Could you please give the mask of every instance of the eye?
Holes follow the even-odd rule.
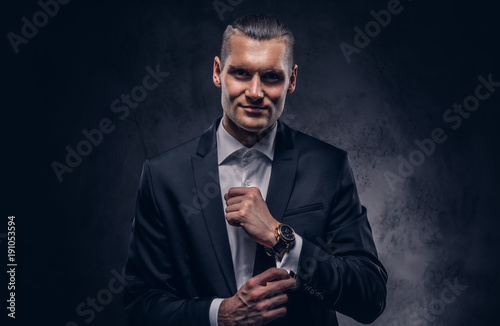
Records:
[[[237,77],[245,77],[249,76],[248,72],[244,71],[246,70],[241,69],[237,69],[232,71],[232,74]]]
[[[264,79],[269,82],[276,82],[281,80],[282,79],[280,75],[276,73],[270,72],[263,75],[263,77]]]

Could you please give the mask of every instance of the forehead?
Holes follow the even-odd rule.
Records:
[[[227,59],[227,64],[234,66],[243,66],[258,70],[263,69],[277,69],[284,70],[285,66],[287,45],[283,39],[275,39],[259,41],[240,34],[238,34],[231,37],[230,42],[231,51]]]

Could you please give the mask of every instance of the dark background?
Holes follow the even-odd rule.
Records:
[[[6,35],[11,32],[21,35],[23,15],[32,21],[33,14],[41,10],[36,1],[10,1],[1,9],[3,81],[2,93],[4,182],[0,231],[0,256],[5,267],[7,247],[6,235],[7,215],[16,215],[16,321],[9,319],[9,325],[127,325],[121,304],[122,292],[115,295],[93,315],[77,313],[77,306],[105,292],[125,263],[138,181],[143,160],[201,134],[221,113],[219,90],[211,82],[213,58],[218,52],[224,26],[243,14],[257,12],[274,14],[293,29],[296,39],[296,59],[299,69],[296,93],[288,97],[283,120],[291,126],[348,151],[362,201],[367,208],[379,254],[389,273],[387,309],[373,325],[498,325],[499,268],[499,150],[500,87],[454,131],[443,119],[444,112],[474,93],[480,75],[500,81],[498,66],[499,10],[494,1],[401,1],[402,10],[348,63],[339,46],[342,41],[354,45],[355,25],[362,29],[373,19],[369,11],[386,9],[388,1],[228,1],[231,10],[218,15],[211,1],[71,1],[60,9],[16,55]],[[115,127],[71,173],[65,173],[60,183],[50,165],[53,161],[65,164],[66,146],[74,148],[85,138],[81,131],[97,128],[102,118],[111,118]],[[441,126],[448,137],[412,174],[391,188],[383,175],[388,171],[397,174],[400,156],[407,158],[417,148],[414,141],[430,137],[432,130]],[[170,74],[123,121],[110,108],[113,101],[142,83],[148,65]],[[0,272],[1,303],[7,299],[5,272]],[[445,282],[457,283],[463,288],[452,295]],[[444,290],[456,299],[444,303],[441,296]],[[354,321],[340,316],[342,325],[358,325]],[[9,312],[1,307],[2,318]]]

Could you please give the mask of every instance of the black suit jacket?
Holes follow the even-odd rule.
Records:
[[[198,138],[145,161],[141,177],[126,273],[135,277],[126,287],[124,299],[125,307],[132,325],[209,325],[209,307],[213,297],[228,298],[237,292],[220,191],[217,159],[216,132],[220,119]],[[275,152],[266,202],[273,217],[291,226],[303,239],[303,246],[299,260],[298,279],[299,288],[289,293],[288,312],[286,316],[272,323],[278,325],[338,325],[335,310],[364,323],[373,322],[385,308],[387,273],[378,259],[365,209],[360,204],[352,173],[345,152],[321,141],[294,130],[279,121],[276,139]],[[261,273],[274,264],[259,244],[257,248],[254,274]]]

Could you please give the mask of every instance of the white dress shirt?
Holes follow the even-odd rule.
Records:
[[[266,199],[274,154],[276,131],[276,126],[262,139],[253,146],[249,148],[243,145],[227,132],[222,123],[222,118],[217,133],[217,146],[219,178],[224,211],[227,206],[224,197],[230,187],[258,187],[264,200]],[[237,290],[252,277],[257,243],[251,239],[242,227],[232,227],[226,220],[226,224],[236,281]],[[285,253],[282,260],[276,259],[276,267],[297,272],[298,262],[302,245],[302,238],[296,234],[295,245]],[[211,326],[217,326],[218,309],[223,299],[217,298],[212,301],[209,313]]]

